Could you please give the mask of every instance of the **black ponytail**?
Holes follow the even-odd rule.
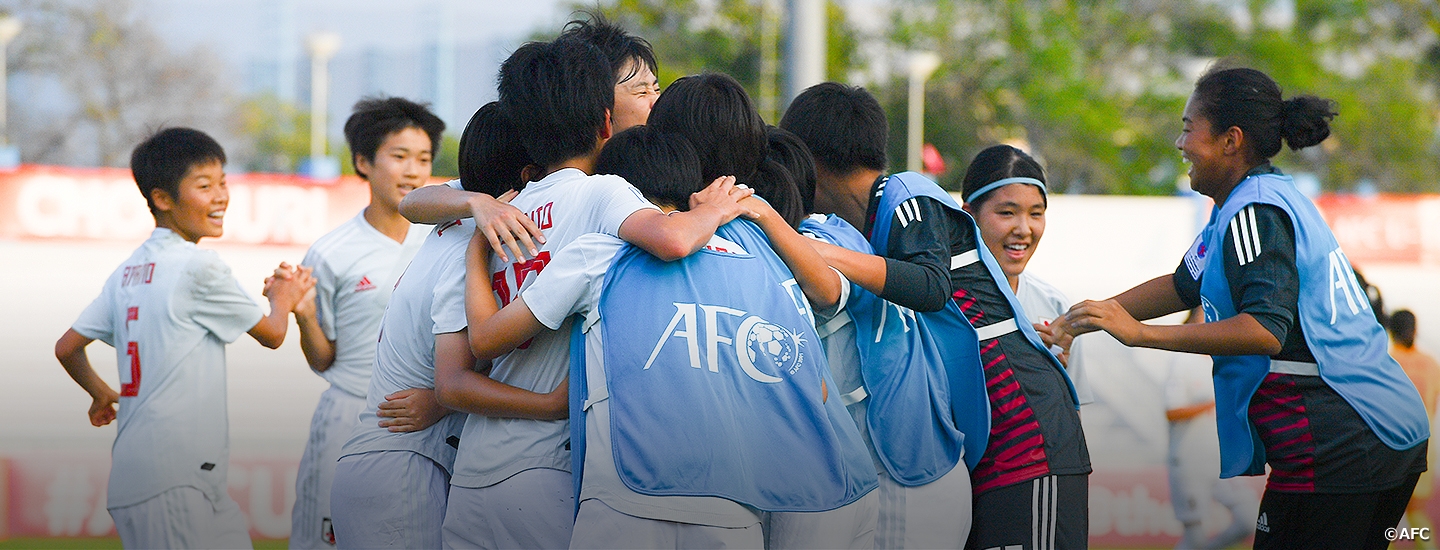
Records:
[[[1330,120],[1336,116],[1336,106],[1334,101],[1313,96],[1305,95],[1285,100],[1282,108],[1283,116],[1282,134],[1288,146],[1294,151],[1318,144],[1330,135]]]
[[[1265,161],[1279,152],[1283,143],[1297,150],[1318,144],[1330,135],[1329,122],[1336,114],[1334,101],[1311,96],[1300,96],[1283,101],[1279,85],[1265,73],[1254,69],[1218,67],[1203,75],[1196,85],[1193,98],[1198,102],[1199,111],[1211,124],[1212,131],[1217,135],[1233,127],[1240,128],[1250,146],[1254,161]]]

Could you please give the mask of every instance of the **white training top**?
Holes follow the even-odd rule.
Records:
[[[378,406],[389,394],[411,388],[434,389],[435,335],[457,332],[467,327],[464,304],[465,276],[465,254],[475,227],[473,220],[466,219],[438,225],[430,233],[397,283],[383,317],[376,352],[374,369],[366,396],[367,403],[350,438],[342,448],[341,457],[375,451],[411,451],[431,459],[449,471],[454,464],[456,447],[464,415],[452,412],[430,428],[417,432],[393,433],[379,426]]]
[[[246,333],[262,319],[263,312],[214,251],[200,249],[168,229],[159,228],[108,278],[101,293],[82,313],[72,327],[80,335],[105,342],[115,348],[121,381],[117,433],[113,448],[106,507],[112,508],[137,504],[175,487],[190,486],[200,490],[217,503],[226,492],[229,450],[225,358],[225,345]]]
[[[320,327],[326,338],[335,343],[334,361],[328,369],[317,374],[341,390],[359,397],[366,395],[375,358],[376,342],[385,308],[398,278],[420,247],[431,227],[412,223],[403,245],[383,234],[366,221],[363,211],[314,242],[300,264],[314,269],[316,310]]]
[[[523,294],[526,304],[541,323],[554,330],[567,325],[571,314],[582,314],[585,318],[586,358],[586,380],[590,402],[586,418],[586,452],[580,500],[598,499],[615,510],[631,516],[665,521],[736,528],[751,525],[760,520],[753,510],[733,501],[717,497],[651,496],[632,491],[621,481],[614,462],[608,413],[608,394],[604,368],[604,346],[597,308],[606,272],[625,243],[621,239],[599,234],[581,236],[556,254],[553,266],[540,275]],[[713,237],[709,244],[721,249],[744,252],[741,247],[720,237]],[[568,330],[555,333],[569,337]]]
[[[1018,301],[1029,319],[1034,323],[1047,324],[1067,312],[1073,303],[1064,293],[1052,285],[1027,272],[1022,272],[1019,277],[1016,294]],[[1076,338],[1072,343],[1067,362],[1067,371],[1075,387],[1080,406],[1094,402],[1093,391],[1090,384],[1083,354],[1082,338]],[[1059,349],[1052,347],[1052,352]]]
[[[640,209],[658,209],[643,198],[633,186],[618,176],[588,176],[576,169],[563,169],[529,185],[509,203],[529,215],[547,238],[538,257],[523,262],[503,263],[494,255],[490,262],[493,286],[502,306],[507,304],[543,270],[550,268],[552,256],[581,235],[595,232],[617,237],[622,222]],[[568,420],[549,421],[470,415],[466,421],[451,485],[472,488],[488,487],[533,467],[570,471]],[[495,359],[490,378],[523,389],[544,393],[552,391],[567,376],[569,361],[569,325],[536,336],[528,345]]]

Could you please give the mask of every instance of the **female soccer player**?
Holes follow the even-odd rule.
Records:
[[[970,164],[962,181],[962,192],[965,199],[964,209],[973,216],[986,246],[994,256],[1027,316],[1038,325],[1037,331],[1069,309],[1073,302],[1059,289],[1025,270],[1045,232],[1048,195],[1043,168],[1028,154],[1010,145],[996,145],[981,151]],[[1078,347],[1072,344],[1067,346],[1052,345],[1051,349],[1065,364],[1076,390],[1081,406],[1094,401],[1093,395]]]
[[[1186,105],[1177,146],[1190,164],[1191,187],[1216,202],[1210,220],[1173,275],[1159,277],[1105,301],[1083,301],[1052,326],[1074,335],[1102,329],[1127,345],[1212,355],[1223,477],[1263,474],[1268,462],[1271,472],[1256,523],[1255,548],[1386,548],[1385,531],[1398,523],[1420,473],[1425,470],[1428,424],[1419,393],[1387,352],[1386,337],[1338,244],[1316,209],[1269,161],[1284,143],[1297,150],[1324,141],[1335,113],[1333,102],[1311,96],[1283,99],[1278,85],[1266,74],[1249,68],[1214,69],[1200,79]],[[1138,322],[1200,305],[1207,323],[1179,325],[1149,325]]]

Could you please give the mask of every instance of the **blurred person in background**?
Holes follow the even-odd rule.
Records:
[[[1440,397],[1440,364],[1431,356],[1415,347],[1416,329],[1416,318],[1412,311],[1401,309],[1390,315],[1388,326],[1391,338],[1390,354],[1402,367],[1406,374],[1415,385],[1424,403],[1427,417],[1434,421],[1437,401]],[[1434,529],[1427,511],[1428,503],[1434,491],[1432,473],[1428,471],[1421,475],[1406,510],[1410,526]],[[1436,548],[1433,540],[1416,541],[1419,547]]]
[[[1164,403],[1169,435],[1167,461],[1171,505],[1183,528],[1182,538],[1176,549],[1208,549],[1225,548],[1240,542],[1249,536],[1257,514],[1258,502],[1253,491],[1241,477],[1220,479],[1218,438],[1215,419],[1215,393],[1210,377],[1211,362],[1204,356],[1177,353],[1170,355],[1169,373],[1164,384]],[[1206,537],[1205,520],[1212,500],[1225,506],[1231,515],[1231,522],[1211,537]],[[1190,311],[1185,323],[1203,323],[1203,313],[1197,308]]]

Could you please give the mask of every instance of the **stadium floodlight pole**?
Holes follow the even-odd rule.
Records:
[[[786,90],[786,100],[787,104],[807,88],[826,80],[826,0],[789,0],[790,39],[787,55],[787,71],[789,77]]]
[[[307,45],[311,58],[311,125],[310,154],[312,164],[326,154],[326,130],[328,106],[328,63],[340,46],[341,39],[336,33],[319,32],[308,36]]]
[[[7,59],[9,43],[19,34],[23,26],[19,19],[10,15],[0,16],[0,146],[8,146],[8,70]]]
[[[924,114],[924,87],[925,83],[942,62],[940,56],[934,52],[919,51],[908,54],[908,113],[907,136],[907,170],[919,172],[923,169],[922,157]]]

